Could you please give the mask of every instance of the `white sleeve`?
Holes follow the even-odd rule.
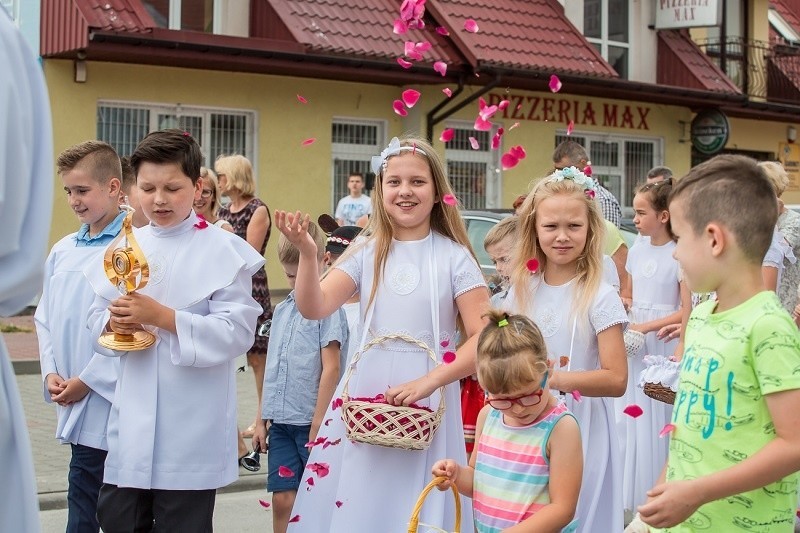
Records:
[[[615,325],[622,324],[624,330],[627,326],[629,321],[620,297],[611,286],[603,282],[598,290],[598,294],[594,301],[590,310],[590,321],[596,333],[599,333]]]
[[[359,245],[357,250],[347,254],[342,260],[335,264],[335,268],[341,270],[349,276],[354,282],[358,293],[361,289],[361,282],[363,273],[362,268],[363,261],[366,245]]]
[[[476,261],[465,247],[455,245],[457,251],[451,255],[452,277],[451,283],[453,297],[457,298],[461,295],[469,291],[478,287],[482,287],[486,290],[486,283],[481,270]]]
[[[52,250],[45,264],[45,281],[42,294],[37,306],[34,316],[34,320],[39,348],[40,364],[41,374],[43,382],[44,396],[45,401],[50,403],[50,395],[44,382],[46,376],[52,373],[58,374],[58,371],[54,355],[50,327],[50,286],[49,282],[52,278],[55,258]]]

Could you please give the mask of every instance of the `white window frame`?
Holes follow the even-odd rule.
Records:
[[[168,29],[177,30],[181,30],[181,24],[182,0],[169,0],[168,9]],[[212,34],[221,34],[223,31],[223,22],[222,22],[225,4],[227,4],[228,0],[213,0],[213,15]]]
[[[800,36],[774,8],[770,7],[768,11],[768,21],[781,36],[788,41],[794,43],[800,42]]]
[[[613,41],[608,39],[609,17],[609,0],[601,0],[601,7],[600,11],[601,15],[601,38],[589,37],[583,36],[590,43],[595,44],[600,46],[600,53],[605,60],[609,62],[609,46],[627,49],[626,79],[632,79],[632,67],[633,63],[632,58],[633,49],[630,42]],[[634,12],[631,1],[627,0],[628,24],[627,32],[629,41],[633,39],[632,20]]]
[[[258,141],[257,143],[259,118],[257,110],[230,108],[149,102],[142,102],[118,100],[97,100],[97,110],[101,107],[115,107],[129,109],[141,109],[149,111],[149,119],[148,132],[159,130],[158,114],[173,114],[179,116],[201,116],[203,120],[203,131],[198,141],[202,147],[210,146],[211,140],[210,118],[212,114],[244,116],[246,120],[245,147],[243,155],[249,159],[253,165],[254,177],[257,184],[258,168]],[[203,155],[206,159],[205,166],[213,166],[214,161],[210,161],[210,155],[204,148]]]
[[[500,165],[500,161],[502,150],[502,138],[501,145],[497,150],[491,149],[484,151],[470,149],[464,150],[449,149],[445,143],[445,163],[451,160],[458,161],[483,163],[487,164],[487,170],[484,194],[485,209],[502,208],[502,189],[503,177]],[[474,131],[474,124],[468,121],[448,120],[445,124],[445,128]],[[492,129],[488,132],[490,140],[496,134],[500,125],[493,122]]]
[[[332,207],[331,215],[335,212],[336,207],[342,196],[337,191],[336,186],[335,163],[337,159],[345,160],[370,162],[372,156],[380,154],[387,144],[387,121],[383,119],[368,119],[338,116],[333,116],[331,123],[331,130],[336,123],[363,126],[377,127],[376,138],[377,145],[342,143],[331,143],[331,158],[330,191]]]

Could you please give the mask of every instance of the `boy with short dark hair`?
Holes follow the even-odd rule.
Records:
[[[293,291],[274,309],[264,382],[262,406],[262,420],[257,426],[253,439],[253,449],[266,449],[267,427],[269,422],[269,444],[267,490],[273,493],[273,532],[284,533],[288,526],[290,514],[305,466],[326,412],[344,368],[348,341],[348,326],[344,310],[340,308],[330,316],[321,320],[304,319],[298,311],[294,297],[295,280],[300,256],[299,251],[282,233],[279,240],[278,257]],[[325,236],[314,223],[309,222],[308,232],[316,242],[318,266],[320,275],[326,268]]]
[[[94,292],[82,273],[85,265],[93,262],[102,263],[106,246],[118,236],[126,213],[120,211],[118,202],[122,172],[118,155],[109,144],[98,141],[87,141],[67,149],[58,156],[57,169],[63,183],[69,205],[82,224],[78,231],[63,238],[53,246],[46,263],[43,292],[34,317],[38,337],[45,402],[57,404],[56,438],[62,443],[71,445],[72,453],[69,470],[67,532],[99,531],[96,510],[108,447],[106,429],[118,371],[117,363],[94,352],[92,335],[86,327],[86,315],[94,299]]]
[[[668,462],[658,484],[648,492],[648,502],[638,508],[642,521],[672,532],[690,532],[699,528],[717,531],[792,531],[797,500],[797,472],[800,467],[800,365],[800,342],[797,329],[773,292],[765,290],[760,266],[769,244],[778,214],[771,186],[754,160],[740,156],[725,155],[714,158],[692,169],[674,188],[670,198],[670,213],[677,244],[675,254],[693,291],[717,292],[717,301],[706,301],[694,308],[688,323],[678,391],[674,407]]]
[[[136,183],[136,175],[131,165],[129,156],[120,158],[122,171],[122,179],[120,201],[120,205],[126,205],[133,208],[132,223],[133,227],[142,227],[150,222],[142,211],[138,196],[139,192]]]
[[[347,186],[350,194],[340,199],[335,212],[335,217],[339,225],[344,226],[346,225],[355,226],[360,218],[365,215],[370,215],[372,211],[370,197],[362,193],[365,184],[363,175],[359,173],[351,173],[348,178]]]

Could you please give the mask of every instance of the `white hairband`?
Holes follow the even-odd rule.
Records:
[[[427,157],[426,153],[415,145],[411,146],[401,146],[400,141],[398,137],[393,137],[386,149],[383,150],[379,156],[372,156],[371,163],[371,167],[374,174],[378,175],[385,165],[388,158],[404,151],[410,151],[417,152]]]

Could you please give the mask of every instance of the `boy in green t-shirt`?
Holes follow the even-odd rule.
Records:
[[[657,485],[648,492],[648,502],[638,508],[642,521],[669,532],[710,531],[793,532],[797,493],[797,472],[800,468],[800,342],[798,330],[774,293],[765,290],[760,265],[770,243],[777,217],[777,206],[768,179],[754,161],[746,157],[722,155],[697,166],[678,182],[669,198],[672,228],[677,240],[676,255],[694,292],[716,291],[718,300],[704,302],[693,310],[686,330],[686,344],[672,420],[674,425],[666,467]]]

